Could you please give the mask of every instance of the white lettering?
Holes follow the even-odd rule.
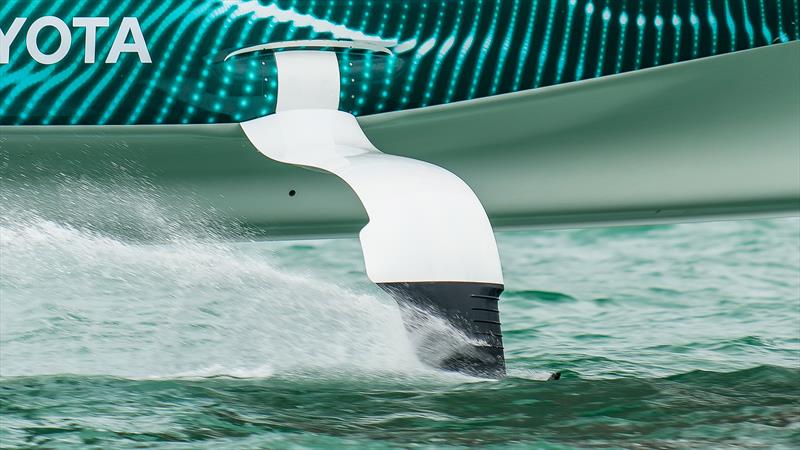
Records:
[[[15,18],[7,32],[4,33],[0,28],[0,64],[8,64],[11,45],[21,29],[27,18]]]
[[[73,27],[77,28],[81,27],[85,28],[85,50],[84,63],[94,63],[96,54],[96,36],[97,28],[102,27],[109,27],[109,17],[74,17],[72,23]]]
[[[123,19],[108,56],[105,63],[116,63],[119,57],[121,52],[134,52],[138,54],[141,63],[151,63],[152,61],[145,41],[138,21],[135,17],[125,17]],[[133,42],[127,44],[128,33],[132,36]]]
[[[28,30],[26,38],[26,43],[28,51],[33,59],[42,64],[53,64],[62,60],[67,54],[71,46],[71,32],[65,23],[61,20],[53,16],[46,16],[40,18],[33,22]],[[37,39],[39,34],[42,29],[49,26],[56,29],[59,33],[60,40],[58,48],[52,54],[46,54],[41,51],[38,46]]]
[[[32,22],[27,30],[26,37],[26,47],[29,54],[36,62],[49,65],[60,62],[69,54],[72,44],[72,32],[70,27],[60,18],[53,16],[45,16],[37,19]],[[152,60],[138,19],[134,17],[124,17],[115,36],[105,63],[117,63],[122,53],[136,53],[141,63],[150,64]],[[84,53],[84,64],[96,64],[97,54],[97,37],[99,28],[107,28],[111,25],[108,17],[74,17],[71,22],[72,28],[78,29],[83,28],[85,32]],[[27,17],[16,17],[5,32],[0,27],[0,64],[6,64],[10,63],[11,48],[27,21]],[[48,27],[54,28],[58,33],[58,46],[52,53],[44,53],[39,46],[41,32]]]

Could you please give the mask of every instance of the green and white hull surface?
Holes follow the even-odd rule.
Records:
[[[782,44],[566,84],[429,107],[359,117],[359,123],[372,143],[385,152],[435,163],[464,179],[482,202],[494,227],[557,227],[601,224],[658,223],[709,218],[796,214],[800,208],[800,42]],[[356,234],[368,220],[355,193],[336,176],[276,162],[259,154],[237,123],[184,125],[0,126],[0,148],[4,196],[31,194],[42,215],[59,213],[59,186],[69,180],[96,183],[111,191],[128,188],[132,179],[157,188],[162,201],[178,212],[190,205],[206,210],[217,222],[241,224],[263,236],[275,238]]]

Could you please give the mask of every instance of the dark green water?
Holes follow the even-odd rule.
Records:
[[[90,226],[60,223],[5,209],[0,234],[0,444],[4,448],[578,448],[796,448],[800,440],[800,222],[797,218],[649,227],[510,233],[497,234],[508,286],[501,303],[510,376],[502,381],[478,380],[428,369],[418,361],[391,299],[366,281],[357,240],[228,243],[166,219],[144,201],[126,206],[141,216],[142,233],[157,233],[158,243],[143,244],[104,234]],[[560,382],[541,382],[550,370],[564,371]]]
[[[4,380],[4,444],[9,445],[128,447],[163,446],[169,448],[225,447],[234,448],[340,447],[377,448],[485,446],[500,448],[642,447],[651,448],[722,447],[791,447],[798,442],[798,369],[762,366],[728,373],[696,371],[664,378],[626,378],[589,380],[571,372],[559,383],[546,383],[513,377],[501,382],[445,383],[410,377],[348,375],[304,377],[292,376],[256,379],[130,380],[101,376],[34,376]]]

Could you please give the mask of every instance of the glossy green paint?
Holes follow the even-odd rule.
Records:
[[[340,108],[359,116],[431,106],[581,80],[798,39],[798,0],[417,0],[413,1],[341,0],[284,0],[276,2],[249,0],[121,0],[9,0],[0,5],[0,29],[7,31],[17,16],[28,20],[10,47],[9,63],[0,65],[0,125],[200,124],[238,122],[274,113],[278,79],[272,55],[252,54],[222,61],[229,52],[250,45],[300,39],[351,39],[393,41],[398,43],[393,56],[351,51],[339,52],[342,81]],[[81,28],[72,28],[72,45],[65,59],[50,65],[39,64],[29,56],[25,43],[26,31],[35,18],[52,15],[70,24],[74,17],[109,17],[110,27],[97,29],[97,63],[83,63],[85,34]],[[153,63],[142,63],[136,54],[124,53],[114,65],[103,62],[123,16],[138,18]],[[44,53],[53,52],[60,42],[52,27],[39,34],[38,44]]]

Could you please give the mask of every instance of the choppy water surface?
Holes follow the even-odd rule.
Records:
[[[148,198],[114,199],[115,213],[85,209],[93,194],[85,190],[58,222],[7,201],[0,222],[0,433],[1,447],[192,448],[365,448],[490,447],[499,448],[644,447],[794,447],[800,440],[800,222],[797,218],[628,228],[498,233],[507,287],[501,304],[510,376],[502,381],[477,380],[429,369],[418,361],[393,301],[366,280],[357,240],[232,243],[212,227],[170,217]],[[103,230],[119,216],[126,216],[124,232],[111,234]],[[559,382],[540,381],[551,369],[565,372]]]

